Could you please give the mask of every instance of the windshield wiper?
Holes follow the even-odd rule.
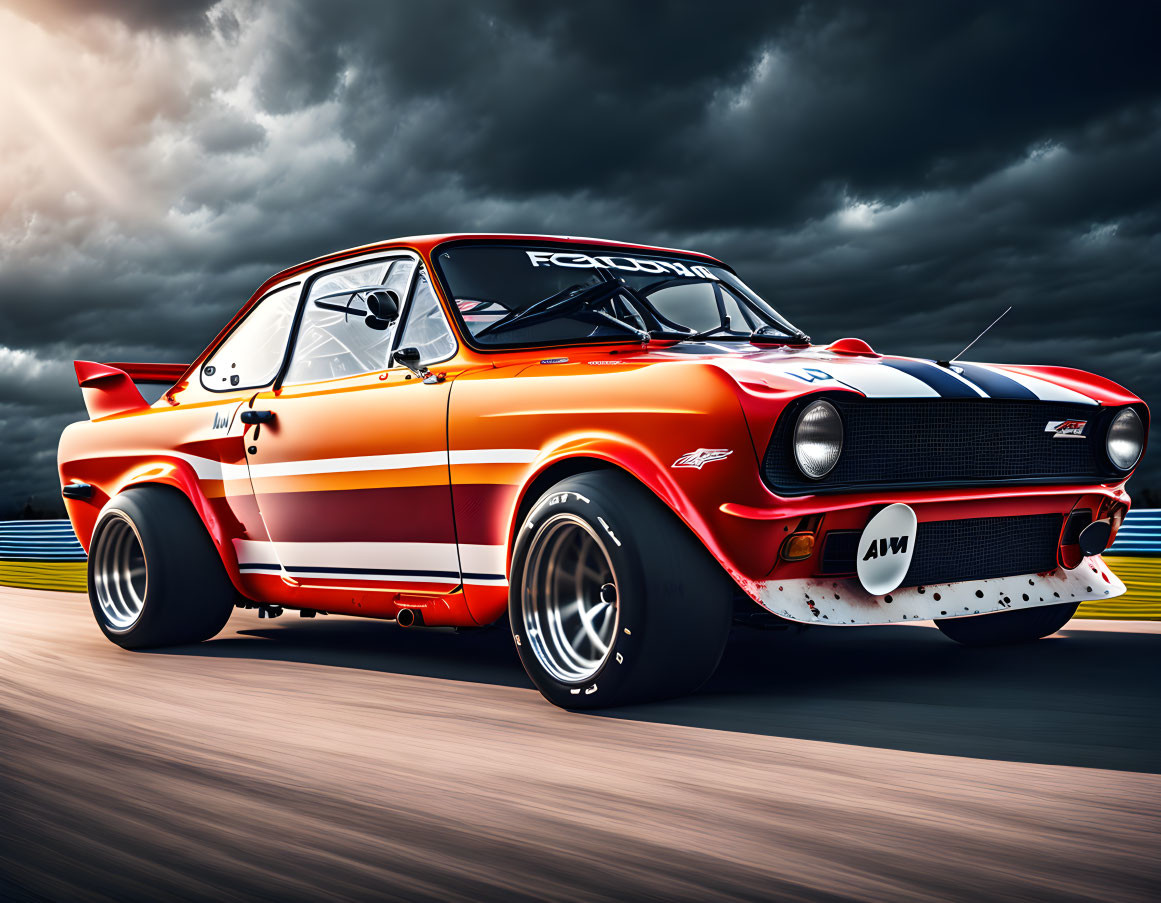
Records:
[[[810,337],[798,329],[793,333],[789,333],[777,327],[769,325],[764,325],[754,330],[749,337],[751,340],[782,337],[786,338],[790,342],[794,342],[806,344],[810,344]]]

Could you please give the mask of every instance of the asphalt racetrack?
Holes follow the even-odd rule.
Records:
[[[570,714],[550,707],[527,682],[504,631],[463,634],[405,631],[387,623],[335,618],[259,620],[254,612],[238,612],[218,639],[200,646],[145,653],[123,652],[102,638],[82,595],[0,589],[0,899],[609,899],[933,899],[1156,900],[1161,897],[1161,624],[1088,621],[1034,646],[969,652],[927,626],[815,629],[801,635],[738,629],[712,684],[689,700],[595,714]]]

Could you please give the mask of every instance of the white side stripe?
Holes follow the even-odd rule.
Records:
[[[441,451],[401,454],[374,455],[293,461],[250,465],[250,477],[256,478],[392,470],[438,466],[447,466],[449,459],[451,464],[520,464],[533,462],[539,453],[536,449],[480,449],[476,450],[454,450],[449,453]]]
[[[389,568],[397,566],[410,570],[435,570],[458,571],[459,565],[455,543],[373,542],[270,542],[248,540],[235,540],[235,546],[241,563],[267,563],[280,561],[289,567]]]
[[[244,464],[230,464],[199,456],[190,455],[186,453],[168,449],[147,449],[149,450],[119,451],[105,457],[120,457],[137,458],[158,456],[177,459],[188,463],[200,480],[249,480],[248,467]]]
[[[464,572],[470,574],[481,574],[504,575],[506,570],[507,551],[505,545],[491,545],[461,544],[459,548],[461,561]]]
[[[472,464],[530,463],[536,460],[540,453],[538,449],[475,449],[471,450],[451,450],[449,454],[451,465]]]
[[[207,458],[170,450],[135,451],[117,452],[116,457],[145,457],[155,455],[176,458],[188,463],[200,479],[217,480],[243,480],[253,478],[390,470],[448,465],[449,458],[452,465],[483,464],[528,464],[540,455],[537,449],[470,449],[471,450],[436,451],[415,453],[359,456],[304,460],[250,465],[224,463]]]
[[[387,470],[436,466],[447,466],[447,453],[437,451],[409,454],[354,456],[253,464],[249,466],[250,476],[255,478]]]
[[[297,577],[308,576],[336,579],[383,581],[459,583],[461,555],[466,583],[501,584],[505,582],[506,548],[502,545],[461,545],[458,554],[456,543],[378,542],[273,542],[235,539],[234,544],[239,563],[247,572],[280,573],[280,563]],[[364,571],[369,573],[334,573],[333,569]],[[402,572],[388,575],[372,572],[385,570]],[[439,573],[425,575],[424,571]]]

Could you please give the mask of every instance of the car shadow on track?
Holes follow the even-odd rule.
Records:
[[[1161,635],[1068,629],[1036,644],[972,650],[953,644],[932,626],[904,625],[891,627],[814,629],[799,635],[736,631],[716,674],[698,696],[647,707],[629,707],[606,713],[614,717],[938,754],[1161,773]]]
[[[334,618],[323,616],[305,620],[289,614],[273,621],[260,621],[250,613],[237,615],[217,638],[201,644],[152,651],[160,653],[294,662],[533,689],[513,650],[508,631],[497,628],[461,631],[398,628],[393,622],[370,619]],[[249,621],[262,626],[245,626]]]
[[[902,625],[889,627],[814,629],[799,633],[736,628],[717,673],[697,695],[681,699],[582,715],[968,757],[1161,773],[1161,634],[1070,629],[1040,643],[992,649],[965,649],[950,642],[931,626]],[[318,619],[293,619],[240,630],[204,644],[176,649],[171,653],[293,661],[531,689],[505,630],[452,633],[400,629],[387,622]]]

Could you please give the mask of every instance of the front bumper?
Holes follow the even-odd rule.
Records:
[[[882,597],[872,596],[863,589],[856,578],[832,578],[820,577],[740,581],[744,590],[770,612],[792,621],[833,625],[872,625],[969,616],[1055,604],[1091,601],[1119,596],[1125,592],[1125,586],[1108,567],[1100,556],[1090,556],[1073,570],[1056,569],[1047,573],[901,588]]]

